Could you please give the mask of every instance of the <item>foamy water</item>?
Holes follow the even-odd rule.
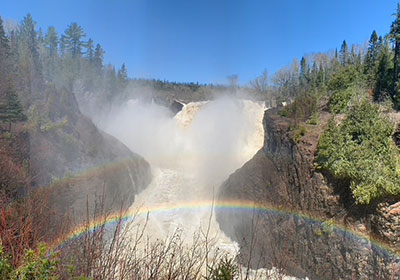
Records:
[[[109,124],[106,130],[124,142],[131,150],[144,156],[151,164],[153,177],[150,185],[143,191],[135,197],[135,201],[131,207],[131,211],[139,210],[148,212],[147,217],[137,217],[136,222],[146,224],[145,234],[152,240],[163,239],[171,235],[178,229],[182,230],[182,237],[189,246],[196,232],[207,232],[215,248],[233,256],[238,253],[238,246],[221,231],[214,215],[212,207],[195,209],[179,206],[194,204],[199,201],[213,201],[220,185],[231,174],[254,156],[257,151],[262,147],[264,139],[264,132],[262,122],[265,109],[263,104],[250,101],[225,98],[214,101],[188,103],[173,119],[166,117],[165,112],[153,104],[143,105],[135,101],[130,102],[120,116],[115,119],[116,123]],[[173,211],[151,211],[160,207],[169,209],[168,205]],[[145,118],[141,119],[144,113],[150,119],[146,122]],[[126,126],[121,128],[118,124],[123,121]],[[136,117],[139,110],[140,114],[139,121]]]
[[[180,146],[177,154],[164,153],[159,156],[153,154],[149,160],[152,167],[153,179],[151,184],[142,192],[136,196],[132,209],[149,210],[149,220],[147,226],[152,238],[162,238],[171,234],[178,228],[182,229],[183,234],[186,240],[190,241],[194,233],[200,229],[209,228],[209,234],[217,240],[216,246],[232,253],[237,251],[235,244],[220,231],[211,209],[181,209],[155,214],[150,211],[160,205],[169,204],[178,208],[180,204],[207,200],[212,201],[218,190],[219,185],[232,173],[246,162],[263,146],[263,133],[262,120],[264,112],[264,105],[248,101],[226,99],[217,101],[188,103],[175,117],[173,126],[175,137],[172,142]]]

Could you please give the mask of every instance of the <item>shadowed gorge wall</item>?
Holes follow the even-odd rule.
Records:
[[[97,195],[99,201],[104,194],[104,212],[113,212],[129,206],[134,201],[134,196],[148,185],[151,179],[150,166],[142,157],[131,152],[128,148],[113,137],[101,131],[93,124],[91,120],[80,113],[74,94],[66,90],[58,90],[53,87],[48,87],[43,97],[44,102],[39,102],[31,108],[31,119],[29,123],[30,139],[30,165],[35,185],[51,188],[53,201],[62,215],[68,214],[73,216],[77,222],[81,221],[86,210],[88,201],[91,210]]]
[[[385,227],[385,217],[399,225],[399,213],[393,210],[399,206],[388,201],[369,207],[361,207],[349,202],[348,194],[340,190],[338,185],[330,181],[314,168],[314,157],[319,137],[329,117],[327,113],[322,113],[320,117],[321,123],[317,126],[310,126],[305,135],[297,143],[293,141],[290,120],[279,116],[277,108],[266,112],[264,118],[265,141],[263,147],[253,158],[226,180],[220,189],[218,199],[249,200],[264,204],[275,210],[251,213],[231,210],[217,211],[217,220],[225,233],[240,244],[242,256],[252,252],[254,256],[251,262],[252,267],[268,265],[284,268],[287,273],[298,277],[307,276],[314,279],[398,279],[399,275],[400,258],[350,233],[351,230],[366,236],[371,236],[379,234],[380,238],[390,241],[394,248],[399,245],[398,233],[391,223],[391,228]],[[343,225],[344,231],[333,227],[334,222]],[[310,220],[300,214],[315,218]],[[326,221],[321,224],[315,220]]]

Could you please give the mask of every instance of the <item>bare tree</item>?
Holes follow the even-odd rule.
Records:
[[[268,73],[267,69],[265,69],[262,74],[255,79],[251,81],[250,82],[251,87],[258,93],[265,94],[267,94],[268,88]]]
[[[238,84],[238,75],[235,74],[227,76],[228,82],[230,87],[233,88],[237,88]]]

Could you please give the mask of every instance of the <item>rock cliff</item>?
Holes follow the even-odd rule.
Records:
[[[90,209],[93,209],[94,203],[97,198],[99,204],[104,203],[103,212],[113,212],[130,206],[134,200],[134,196],[148,185],[151,179],[150,165],[140,156],[133,153],[124,145],[113,137],[99,130],[90,119],[81,114],[78,104],[73,93],[66,90],[60,90],[48,85],[43,95],[42,100],[31,107],[29,113],[30,117],[28,130],[30,135],[30,172],[32,176],[34,186],[45,186],[52,190],[52,200],[61,214],[73,215],[75,222],[81,221],[85,216],[88,200]]]
[[[267,267],[274,266],[282,269],[288,274],[300,277],[307,276],[311,279],[400,279],[400,259],[398,255],[400,243],[400,199],[392,198],[377,202],[367,207],[355,204],[348,190],[348,182],[338,181],[315,169],[314,158],[319,138],[330,117],[328,113],[321,112],[318,126],[306,126],[306,134],[296,140],[293,121],[280,116],[277,108],[266,111],[264,118],[265,141],[263,147],[252,159],[228,178],[221,187],[218,196],[218,200],[245,200],[263,204],[267,210],[259,211],[217,210],[217,219],[222,230],[240,244],[242,260],[252,267]],[[369,239],[380,240],[389,247],[379,246]],[[398,254],[388,252],[390,248]]]

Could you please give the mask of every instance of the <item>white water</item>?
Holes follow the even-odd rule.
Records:
[[[181,229],[185,241],[190,243],[195,232],[209,230],[209,236],[213,238],[216,247],[229,254],[235,255],[238,249],[236,244],[221,232],[210,207],[197,209],[179,206],[186,205],[194,205],[199,201],[213,201],[220,185],[231,174],[249,160],[263,145],[264,135],[262,120],[265,109],[263,104],[247,101],[225,98],[213,101],[188,103],[172,120],[163,108],[153,104],[142,104],[137,101],[130,101],[126,107],[116,115],[112,122],[106,123],[105,130],[120,139],[133,151],[145,157],[151,163],[153,178],[151,184],[142,192],[135,197],[135,203],[130,207],[132,211],[139,209],[149,212],[148,217],[138,217],[139,221],[148,218],[146,233],[153,239],[162,239],[173,234],[177,229]],[[152,211],[158,208],[178,208],[173,211]]]
[[[207,228],[211,217],[210,236],[216,237],[218,247],[234,253],[237,249],[233,242],[221,232],[213,214],[210,209],[192,209],[184,208],[176,210],[152,214],[151,210],[161,205],[166,208],[195,203],[199,201],[211,201],[218,190],[218,186],[232,173],[239,168],[254,155],[263,144],[263,137],[262,120],[264,109],[262,105],[248,101],[236,101],[227,99],[217,101],[192,103],[187,105],[174,118],[175,139],[168,138],[173,143],[180,145],[178,154],[161,154],[162,158],[153,154],[149,159],[152,166],[153,179],[151,185],[136,197],[132,209],[140,208],[149,211],[149,220],[147,227],[153,238],[162,238],[171,234],[178,228],[182,229],[185,240],[190,241],[196,231]]]

